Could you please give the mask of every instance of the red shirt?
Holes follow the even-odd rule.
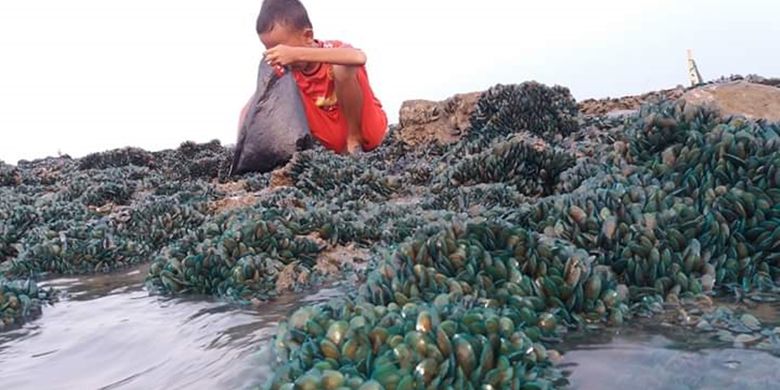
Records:
[[[319,63],[314,71],[306,73],[299,70],[294,71],[293,75],[297,83],[304,98],[313,102],[317,107],[327,111],[335,110],[337,101],[335,90],[335,84],[332,71],[332,65]],[[352,46],[338,41],[316,41],[319,47],[324,48],[348,48]]]
[[[335,82],[333,75],[333,65],[321,63],[312,71],[307,73],[296,70],[293,75],[299,87],[312,135],[328,148],[338,152],[344,151],[346,147],[347,125],[340,108],[336,93]],[[376,98],[369,84],[365,66],[360,66],[357,72],[358,81],[362,91],[364,100],[361,125],[361,133],[363,137],[363,147],[367,150],[373,149],[381,143],[387,130],[387,118],[380,101]],[[342,42],[335,40],[331,41],[315,41],[319,47],[328,48],[352,47]]]

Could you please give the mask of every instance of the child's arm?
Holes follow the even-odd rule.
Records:
[[[277,65],[286,66],[298,62],[328,63],[337,65],[356,66],[363,66],[366,62],[366,56],[361,50],[349,47],[333,48],[319,48],[297,47],[282,45],[278,45],[266,51],[264,54],[265,59],[272,65]]]

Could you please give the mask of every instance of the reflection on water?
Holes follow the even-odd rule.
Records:
[[[285,297],[271,304],[251,309],[242,309],[206,298],[174,299],[152,296],[142,287],[145,270],[118,275],[53,280],[47,284],[66,291],[61,301],[52,307],[44,308],[43,316],[12,332],[0,333],[0,374],[3,389],[225,389],[244,388],[262,383],[268,375],[270,357],[267,340],[274,334],[276,323],[302,302],[300,296]],[[325,300],[336,294],[333,290],[324,290],[309,298],[314,301]]]
[[[714,348],[711,340],[697,333],[676,328],[664,328],[656,322],[646,324],[630,324],[631,328],[624,328],[617,332],[601,332],[571,335],[566,341],[564,359],[560,366],[571,374],[569,378],[573,389],[721,389],[776,389],[780,380],[780,358],[762,351],[727,348]]]
[[[344,293],[336,289],[323,289],[311,295],[289,295],[257,308],[240,308],[205,297],[174,299],[149,295],[143,287],[145,268],[124,274],[52,280],[46,283],[64,292],[61,301],[54,306],[44,308],[43,316],[20,329],[0,334],[0,389],[240,389],[262,384],[270,374],[270,339],[278,322],[299,306],[327,300]],[[565,355],[561,365],[569,374],[573,389],[772,389],[780,382],[780,358],[758,351],[718,348],[700,335],[674,327],[664,327],[661,317],[629,325],[619,330],[569,334],[560,348]],[[779,321],[780,313],[776,305],[758,307],[755,313],[762,321]]]

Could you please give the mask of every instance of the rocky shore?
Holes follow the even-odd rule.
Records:
[[[338,156],[318,148],[297,154],[291,162],[273,173],[226,177],[232,150],[216,142],[201,144],[186,142],[176,149],[157,152],[128,148],[97,153],[78,159],[62,157],[0,165],[0,331],[34,320],[43,306],[56,303],[56,291],[39,289],[36,281],[52,276],[110,272],[149,262],[146,286],[151,294],[208,294],[245,306],[327,282],[341,283],[347,294],[324,305],[301,308],[280,324],[274,342],[275,374],[267,386],[274,389],[563,388],[568,382],[556,364],[555,344],[572,329],[630,326],[632,318],[695,307],[698,321],[685,324],[746,347],[780,353],[780,336],[772,324],[711,305],[713,296],[731,296],[745,302],[780,300],[780,117],[780,90],[772,80],[733,77],[694,88],[679,88],[630,97],[576,102],[567,88],[530,82],[459,95],[441,102],[411,101],[401,106],[400,119],[378,151],[352,157]]]

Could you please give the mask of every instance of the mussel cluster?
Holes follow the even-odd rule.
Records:
[[[156,163],[155,156],[151,153],[139,148],[131,147],[117,149],[107,152],[92,153],[79,160],[78,167],[82,170],[114,168],[129,166],[144,167],[154,168]]]
[[[235,299],[268,298],[274,295],[277,276],[288,267],[293,267],[296,273],[307,272],[314,266],[317,254],[323,249],[322,245],[302,235],[302,228],[275,209],[267,209],[260,206],[237,212],[228,212],[211,219],[162,250],[151,266],[149,274],[149,284],[156,289],[176,293],[186,293],[213,294]]]
[[[547,349],[566,329],[595,324],[618,324],[635,315],[649,315],[662,309],[662,304],[691,300],[716,292],[737,292],[761,302],[768,294],[777,294],[780,277],[780,125],[721,116],[705,108],[689,106],[683,100],[645,106],[638,115],[619,120],[619,131],[604,130],[610,143],[587,145],[589,155],[567,161],[544,191],[520,193],[517,183],[541,178],[511,175],[515,164],[534,166],[534,157],[515,163],[503,134],[472,128],[471,137],[429,162],[435,166],[445,160],[451,163],[438,172],[474,169],[467,174],[447,176],[447,185],[431,186],[432,196],[422,196],[421,209],[450,209],[453,222],[435,229],[420,230],[368,273],[365,283],[349,297],[318,306],[301,308],[280,326],[275,342],[279,368],[266,386],[273,389],[298,388],[408,389],[419,388],[551,388],[567,383],[548,358]],[[583,145],[585,127],[558,140],[548,137],[547,155],[573,156]],[[741,335],[739,341],[769,340],[773,330],[765,328],[761,334]],[[501,158],[485,157],[499,149]],[[617,121],[608,118],[590,126]],[[442,178],[434,176],[429,183],[441,183]],[[494,173],[480,173],[493,165]],[[482,159],[482,164],[471,164],[472,159]],[[480,202],[494,205],[478,208]]]
[[[478,184],[466,187],[445,187],[433,195],[422,202],[421,207],[427,210],[447,210],[456,211],[469,210],[470,214],[482,214],[488,210],[515,208],[526,202],[528,198],[520,193],[514,188],[506,186],[504,183],[492,183],[490,184]]]
[[[0,275],[0,331],[18,324],[27,319],[39,314],[41,310],[42,305],[51,302],[56,298],[56,293],[51,289],[47,289],[39,288],[35,281],[29,279],[25,280],[8,280]]]
[[[377,388],[474,388],[487,385],[496,388],[549,388],[563,380],[560,373],[551,367],[543,341],[556,338],[558,326],[575,326],[589,321],[610,320],[621,323],[628,310],[616,279],[605,269],[594,268],[594,261],[586,251],[517,227],[498,224],[462,224],[455,222],[432,236],[402,244],[393,257],[380,263],[353,299],[323,307],[299,309],[281,328],[275,343],[286,366],[276,376],[270,387],[279,389],[286,383],[315,383],[317,377],[337,376],[339,384],[353,387],[368,386],[373,382]]]
[[[575,159],[571,154],[545,149],[539,150],[533,145],[522,139],[512,139],[508,141],[499,143],[485,151],[465,158],[450,168],[446,176],[449,181],[448,185],[453,187],[468,186],[481,183],[502,183],[513,186],[524,195],[533,196],[542,196],[551,194],[561,173],[575,165]]]
[[[540,389],[564,386],[567,380],[553,364],[553,346],[568,329],[617,325],[636,315],[653,315],[663,306],[722,292],[757,300],[780,294],[780,126],[721,115],[679,100],[651,104],[628,116],[581,116],[567,88],[531,83],[495,86],[480,97],[467,134],[453,145],[408,146],[391,131],[381,148],[359,156],[340,156],[318,148],[298,153],[288,165],[270,174],[226,178],[231,151],[217,143],[183,143],[178,149],[156,152],[127,148],[74,159],[64,157],[0,166],[0,272],[4,297],[15,296],[14,305],[0,299],[3,318],[22,319],[53,296],[37,290],[32,280],[41,273],[70,274],[110,271],[152,260],[146,282],[151,291],[169,294],[211,294],[243,303],[273,298],[289,278],[296,290],[318,281],[318,261],[331,248],[355,245],[372,250],[370,266],[342,297],[320,305],[301,308],[280,324],[274,343],[277,361],[268,389],[386,389],[481,388]],[[761,340],[769,342],[771,330],[762,329]],[[710,319],[716,328],[728,321]]]
[[[559,86],[548,87],[542,84],[532,81],[514,85],[497,85],[484,92],[479,100],[471,118],[471,130],[465,138],[472,141],[480,139],[484,141],[490,141],[496,137],[508,135],[523,130],[532,132],[548,140],[554,140],[568,135],[578,129],[578,112],[576,102],[567,88]]]
[[[229,155],[228,149],[214,142],[206,144],[184,143],[180,149],[152,153],[133,148],[120,149],[75,159],[65,156],[32,161],[20,161],[17,166],[0,165],[0,272],[7,297],[13,293],[16,298],[1,303],[5,318],[23,319],[35,314],[40,304],[50,301],[53,296],[38,290],[35,281],[41,275],[65,275],[111,271],[147,262],[165,245],[202,225],[210,214],[209,203],[223,196],[211,180],[219,178],[218,172],[211,168],[203,172],[195,168],[202,159],[220,160]],[[183,154],[194,156],[190,169],[181,169],[189,163],[177,157]]]

